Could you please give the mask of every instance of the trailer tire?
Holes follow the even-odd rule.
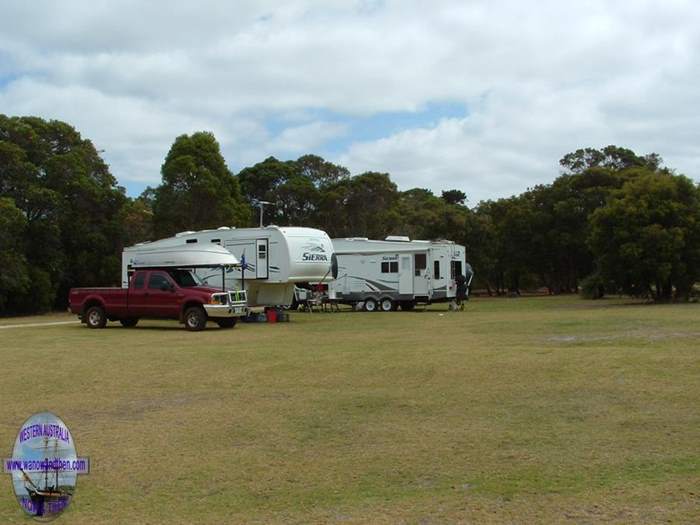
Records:
[[[364,310],[368,312],[373,312],[377,310],[377,302],[375,299],[371,298],[367,298],[364,302]]]
[[[96,305],[88,308],[85,314],[85,320],[87,327],[92,329],[103,328],[106,326],[107,320],[104,309],[100,306]]]
[[[201,331],[206,327],[207,317],[206,313],[202,307],[198,306],[188,308],[185,312],[184,319],[185,326],[188,331]]]
[[[233,317],[235,318],[230,318],[220,319],[216,321],[219,327],[223,329],[229,329],[234,328],[237,322],[237,318]]]
[[[123,327],[127,328],[131,328],[136,326],[139,320],[138,318],[128,318],[126,319],[120,319],[120,323]]]
[[[380,302],[380,310],[383,312],[389,312],[394,310],[395,306],[393,300],[389,298],[383,298]]]

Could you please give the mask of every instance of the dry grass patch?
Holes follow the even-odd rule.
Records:
[[[9,452],[19,425],[33,411],[52,409],[71,427],[80,453],[91,456],[93,472],[79,481],[77,496],[66,517],[72,523],[132,523],[319,522],[341,523],[564,522],[700,522],[700,344],[698,340],[699,305],[642,306],[618,301],[585,302],[575,298],[474,299],[463,313],[447,313],[444,308],[412,313],[294,314],[291,324],[245,325],[190,334],[171,322],[146,322],[131,330],[114,325],[100,332],[70,325],[0,330],[0,359],[4,375],[0,387],[0,444]],[[24,522],[12,494],[8,475],[0,487],[0,521]]]

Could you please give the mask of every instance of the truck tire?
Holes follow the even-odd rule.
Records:
[[[216,321],[219,327],[223,329],[227,329],[234,328],[237,322],[237,318],[233,317],[235,318],[227,318],[221,319]]]
[[[389,298],[382,298],[380,302],[380,309],[382,312],[386,312],[393,311],[394,309],[394,302]]]
[[[207,317],[206,313],[202,307],[198,306],[187,308],[184,315],[184,321],[186,329],[190,331],[201,331],[206,327]]]
[[[120,323],[123,327],[128,328],[135,327],[140,319],[134,318],[128,318],[126,319],[122,319],[121,318]]]
[[[85,321],[88,328],[94,329],[99,328],[103,328],[106,326],[107,320],[104,309],[100,306],[90,306],[85,313]]]
[[[377,310],[377,303],[375,299],[371,298],[367,298],[364,302],[364,307],[365,311],[369,312],[373,312]]]

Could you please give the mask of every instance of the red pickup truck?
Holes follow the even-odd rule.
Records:
[[[83,323],[92,328],[103,328],[108,321],[118,321],[125,327],[134,327],[141,318],[160,319],[175,319],[184,324],[188,330],[197,331],[204,329],[209,318],[214,321],[222,328],[231,328],[235,326],[238,317],[246,315],[247,296],[245,291],[225,291],[203,285],[196,274],[184,269],[145,269],[136,271],[131,277],[128,288],[72,288],[69,294],[69,307],[71,312],[78,315]]]

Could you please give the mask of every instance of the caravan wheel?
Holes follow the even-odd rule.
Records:
[[[371,298],[369,298],[364,301],[364,307],[365,311],[369,312],[373,312],[377,310],[377,301]]]
[[[383,298],[380,303],[380,307],[382,312],[388,312],[394,310],[394,305],[393,301],[389,298]]]

